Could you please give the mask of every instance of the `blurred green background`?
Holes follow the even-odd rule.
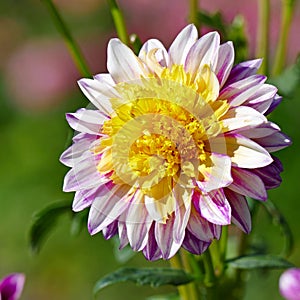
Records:
[[[12,0],[0,2],[0,175],[0,277],[12,272],[24,272],[27,279],[22,299],[33,300],[47,299],[64,300],[81,300],[92,299],[92,288],[97,279],[121,266],[115,259],[113,242],[104,240],[101,234],[90,237],[85,228],[77,237],[70,236],[70,218],[62,217],[54,231],[38,255],[32,255],[29,250],[28,235],[34,213],[54,201],[73,199],[71,194],[65,194],[61,191],[63,178],[68,169],[57,161],[61,153],[68,145],[72,133],[65,120],[65,112],[72,112],[89,104],[77,87],[76,81],[80,78],[42,2],[37,0]],[[269,196],[280,209],[289,223],[295,238],[295,248],[289,260],[300,267],[300,202],[298,188],[300,161],[300,117],[300,67],[291,67],[300,49],[298,28],[300,22],[294,21],[289,42],[287,61],[289,69],[283,77],[276,79],[282,92],[286,96],[279,109],[270,116],[293,140],[293,146],[277,154],[284,164],[283,183],[278,189],[269,192]],[[78,1],[55,1],[83,50],[93,73],[105,72],[106,46],[109,39],[115,35],[109,11],[105,1],[98,0]],[[143,40],[152,37],[161,38],[167,46],[187,21],[187,1],[173,1],[171,6],[169,1],[119,1],[125,13],[130,32],[137,32]],[[211,11],[218,9],[224,14],[225,21],[230,22],[237,13],[245,15],[246,31],[250,47],[248,54],[250,59],[254,56],[257,9],[255,0],[246,8],[238,1],[220,1],[213,4],[208,1],[200,1],[204,8]],[[277,287],[280,271],[274,271],[267,277],[265,273],[251,272],[248,279],[245,300],[281,299]],[[282,247],[283,239],[278,228],[273,226],[267,215],[262,210],[258,215],[252,235],[257,244],[267,240],[267,250],[277,255]],[[171,288],[157,289],[137,287],[132,284],[118,284],[103,291],[98,299],[144,299],[148,296],[175,290]],[[271,39],[274,44],[278,35],[278,18],[280,1],[272,1],[272,22]],[[166,262],[149,263],[138,253],[125,264],[132,266],[148,266],[167,265]],[[299,15],[299,4],[297,0],[295,11],[295,21]]]

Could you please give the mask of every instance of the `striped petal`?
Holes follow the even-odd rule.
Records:
[[[107,56],[107,68],[113,79],[116,83],[129,81],[139,79],[141,75],[145,76],[145,69],[142,63],[136,56],[130,48],[124,45],[119,39],[115,38],[111,39],[108,45]]]
[[[230,189],[240,194],[260,200],[265,201],[267,198],[267,193],[263,182],[260,177],[249,171],[244,169],[236,168],[232,168],[233,183],[228,187]]]
[[[237,226],[243,231],[248,234],[251,230],[251,217],[247,201],[245,197],[226,188],[224,190],[226,197],[228,200],[232,209],[232,222]]]
[[[284,133],[280,131],[277,131],[273,133],[272,134],[265,137],[260,138],[256,138],[255,141],[256,142],[266,149],[267,151],[272,152],[278,151],[287,147],[291,145],[292,143],[291,139],[285,134]]]
[[[182,246],[188,251],[194,254],[199,255],[206,251],[209,246],[211,243],[212,242],[208,242],[202,241],[197,238],[188,230],[187,230],[185,234],[185,237]]]
[[[213,191],[209,193],[202,193],[199,200],[199,206],[202,217],[211,222],[218,225],[226,225],[230,224],[231,218],[231,208],[227,199],[226,198],[224,193],[222,189],[218,189],[220,190]]]
[[[232,68],[234,61],[234,50],[232,42],[228,42],[221,45],[220,44],[218,55],[218,59],[215,72],[219,81],[220,85],[220,88],[222,88],[228,77]]]
[[[171,45],[168,52],[169,53],[170,61],[170,67],[174,64],[178,65],[182,65],[185,63],[187,55],[191,48],[195,43],[198,37],[198,35],[196,27],[192,24],[187,26],[186,26],[177,36]]]

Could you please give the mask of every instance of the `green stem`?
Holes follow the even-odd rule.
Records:
[[[268,71],[269,45],[269,37],[270,9],[270,0],[259,0],[259,18],[258,25],[257,46],[257,51],[256,56],[261,57],[264,59],[260,68],[260,72],[263,74],[268,75]]]
[[[123,15],[117,4],[116,0],[108,0],[108,2],[113,20],[115,25],[118,36],[123,43],[129,46],[130,44],[129,37],[127,31],[126,26]]]
[[[185,250],[181,249],[180,252],[182,263],[183,267],[186,272],[191,273],[193,272],[192,268],[190,264],[190,260],[188,254]],[[189,299],[192,300],[198,300],[198,295],[197,288],[195,282],[190,282],[192,283],[187,284],[187,286],[189,293]]]
[[[188,285],[182,285],[177,287],[180,297],[181,300],[190,300],[189,295],[189,290],[187,286]],[[172,268],[177,269],[182,269],[182,265],[181,263],[179,254],[174,255],[169,261],[170,264]]]
[[[198,0],[189,0],[189,22],[194,24],[198,26],[198,29],[200,33],[200,21],[198,17],[197,18],[198,10]]]
[[[220,276],[224,273],[225,265],[224,265],[226,257],[227,250],[228,236],[228,226],[223,226],[222,229],[222,234],[220,240],[220,263],[221,261],[220,270]]]
[[[202,254],[203,258],[203,261],[205,269],[205,277],[204,282],[207,287],[211,287],[215,285],[216,281],[215,273],[211,255],[209,249],[208,249]]]
[[[70,32],[55,6],[52,2],[51,0],[42,0],[46,6],[59,32],[61,33],[73,60],[76,66],[83,77],[91,77],[91,73],[78,45],[73,38]]]
[[[279,40],[277,46],[275,58],[274,67],[272,71],[273,75],[275,76],[279,75],[282,71],[285,63],[288,36],[292,19],[293,8],[295,0],[282,0],[282,13],[281,24]]]

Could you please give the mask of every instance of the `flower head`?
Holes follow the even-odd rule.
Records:
[[[281,276],[279,282],[279,286],[280,292],[283,297],[288,300],[300,300],[300,269],[298,268],[291,268],[284,272]]]
[[[3,278],[0,282],[0,300],[18,300],[22,292],[25,280],[25,278],[24,274],[18,273],[13,273]]]
[[[64,191],[76,191],[73,208],[76,212],[89,207],[88,229],[92,235],[101,231],[107,239],[119,234],[121,248],[128,244],[136,251],[142,251],[147,259],[154,260],[160,258],[167,259],[174,255],[181,246],[193,253],[199,254],[206,250],[212,240],[220,237],[222,225],[235,224],[247,233],[251,230],[251,220],[246,195],[262,201],[267,199],[266,189],[277,187],[280,183],[281,163],[269,153],[290,145],[290,141],[274,123],[268,121],[265,115],[273,110],[280,101],[276,87],[265,83],[267,77],[255,74],[262,61],[252,60],[233,66],[234,50],[231,41],[221,45],[219,34],[213,31],[199,38],[194,25],[189,25],[181,31],[167,51],[160,41],[152,38],[142,46],[138,57],[126,46],[117,39],[112,39],[108,45],[108,74],[98,74],[92,79],[79,80],[79,87],[96,108],[81,109],[74,113],[67,114],[68,123],[79,133],[73,138],[73,145],[62,154],[61,161],[72,168],[65,177]]]

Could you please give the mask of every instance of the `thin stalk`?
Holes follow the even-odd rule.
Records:
[[[282,71],[285,63],[288,36],[292,19],[292,16],[294,4],[295,0],[282,0],[282,12],[281,25],[279,39],[277,46],[274,65],[272,72],[273,75],[275,76],[279,75]]]
[[[177,287],[179,294],[181,300],[190,300],[189,290],[187,286],[188,285],[182,285]],[[179,254],[174,255],[169,261],[170,264],[172,268],[177,269],[183,269],[183,266],[182,266]]]
[[[198,17],[197,18],[198,10],[198,0],[189,0],[189,22],[194,24],[198,26],[198,29],[200,33],[200,21]]]
[[[224,269],[225,265],[224,265],[226,257],[227,250],[228,236],[228,226],[223,226],[222,229],[222,234],[220,240],[220,263],[221,261],[220,270],[220,276],[224,273]]]
[[[128,35],[124,18],[122,13],[117,4],[116,0],[108,0],[108,2],[110,9],[111,13],[114,23],[118,36],[123,43],[129,46],[130,44],[129,36]]]
[[[210,251],[208,248],[202,255],[203,257],[203,261],[205,269],[205,277],[204,281],[207,287],[211,287],[215,285],[216,281],[216,279],[215,275],[214,268],[211,256]]]
[[[91,73],[87,64],[77,43],[76,43],[69,30],[59,13],[56,7],[52,2],[51,0],[42,0],[46,6],[58,30],[61,34],[65,42],[73,60],[78,70],[83,77],[91,77]]]
[[[258,32],[257,37],[257,47],[256,56],[261,57],[264,59],[260,68],[260,72],[263,74],[268,75],[269,53],[269,39],[270,17],[270,0],[260,0],[258,1],[259,9]]]
[[[188,255],[188,253],[182,249],[181,248],[180,252],[182,264],[185,271],[189,273],[192,273],[193,271],[191,267],[190,262]],[[197,288],[195,282],[192,282],[186,285],[188,289],[189,293],[189,299],[192,300],[198,300],[198,295]]]

